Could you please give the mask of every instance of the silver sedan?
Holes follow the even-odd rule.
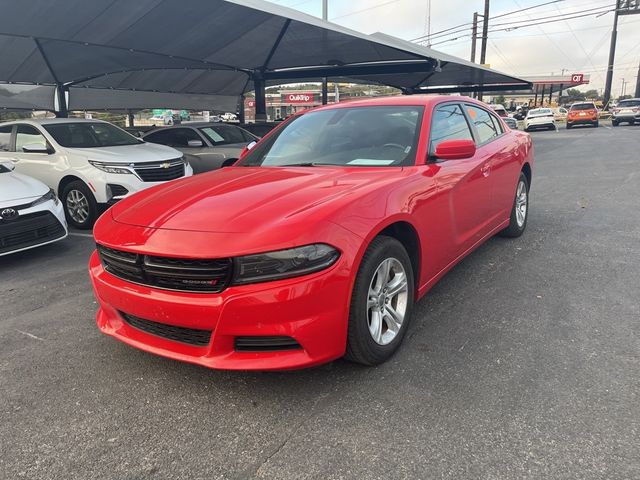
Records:
[[[166,145],[175,148],[184,153],[185,157],[192,167],[195,174],[201,173],[231,165],[238,159],[243,149],[250,143],[259,140],[256,136],[237,126],[223,123],[190,123],[152,130],[143,136],[143,141]]]

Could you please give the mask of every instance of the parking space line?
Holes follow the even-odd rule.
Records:
[[[74,232],[70,232],[69,235],[70,236],[77,236],[82,237],[93,238],[93,234],[78,233]]]

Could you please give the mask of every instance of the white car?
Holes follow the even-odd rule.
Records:
[[[32,248],[54,242],[65,238],[68,232],[62,205],[52,190],[41,182],[30,177],[13,172],[13,163],[0,163],[0,256]]]
[[[0,124],[0,162],[13,162],[17,172],[31,176],[43,182],[55,191],[63,203],[66,217],[70,225],[84,229],[90,228],[103,210],[115,202],[133,193],[160,183],[192,175],[193,171],[181,152],[167,146],[148,143],[107,122],[81,119],[45,119],[41,120],[21,120]]]
[[[536,108],[528,111],[524,121],[525,131],[529,131],[535,129],[547,129],[556,130],[556,124],[553,111],[549,108]]]

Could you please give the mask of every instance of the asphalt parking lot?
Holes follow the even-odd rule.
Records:
[[[413,323],[400,353],[378,368],[365,368],[342,361],[311,370],[281,373],[234,373],[214,371],[145,354],[99,333],[94,323],[95,303],[85,268],[94,241],[76,232],[63,242],[0,259],[0,478],[91,479],[246,479],[386,479],[405,478],[488,479],[640,479],[640,195],[640,127],[618,126],[533,133],[537,154],[532,189],[532,209],[527,232],[520,240],[492,239],[447,275],[418,305]]]

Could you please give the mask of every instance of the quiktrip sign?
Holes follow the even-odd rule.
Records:
[[[310,92],[290,92],[286,93],[282,93],[281,95],[283,103],[294,104],[311,104],[315,103],[315,97],[314,93]]]

